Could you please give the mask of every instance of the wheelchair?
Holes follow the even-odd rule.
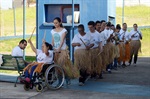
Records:
[[[38,73],[34,72],[31,80],[28,80],[28,79],[21,83],[24,83],[24,90],[28,91],[29,90],[34,88],[35,86],[36,90],[36,91],[41,92],[46,86],[48,89],[55,90],[60,89],[63,85],[65,78],[65,76],[63,68],[56,64],[43,64],[41,73]]]

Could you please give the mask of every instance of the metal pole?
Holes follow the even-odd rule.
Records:
[[[124,22],[124,0],[123,1],[122,5],[123,3],[122,8],[122,25]]]
[[[13,1],[13,9],[14,21],[14,36],[16,36],[16,13],[15,9],[14,0]]]
[[[36,1],[36,47],[38,50],[38,5],[39,1],[37,0]]]
[[[25,39],[26,26],[26,0],[23,0],[23,39]],[[23,54],[25,60],[25,49],[24,51],[24,56]]]
[[[70,45],[71,57],[72,62],[74,59],[74,55],[73,57],[74,50],[72,46],[71,47],[71,42],[74,36],[74,0],[72,0],[72,33],[70,35]]]

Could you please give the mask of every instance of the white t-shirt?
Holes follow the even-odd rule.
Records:
[[[68,31],[64,28],[62,31],[58,32],[57,33],[54,29],[50,31],[52,32],[51,33],[54,39],[54,48],[57,49],[58,49],[61,43],[62,39],[62,35]],[[65,50],[67,45],[66,44],[66,37],[64,41],[64,42],[61,48],[61,50]]]
[[[94,44],[95,45],[91,48],[97,48],[98,47],[100,42],[102,42],[102,38],[101,40],[100,35],[95,29],[95,32],[93,33],[89,32],[91,31],[87,32],[91,35],[92,39],[92,41]]]
[[[132,40],[140,40],[140,33],[142,37],[142,34],[140,30],[134,31],[136,30],[131,30],[130,33],[130,38]],[[133,34],[134,36],[135,37],[131,37]]]
[[[86,33],[84,36],[81,36],[79,33],[74,36],[73,40],[72,40],[72,43],[80,43],[81,44],[81,46],[77,46],[75,47],[75,51],[76,49],[86,49],[85,45],[84,44],[85,43],[87,46],[91,44],[93,44],[91,35]],[[80,40],[80,38],[83,40],[83,42]],[[84,43],[83,43],[84,42]]]
[[[11,55],[14,56],[23,56],[23,50],[18,46],[16,46],[12,51]]]
[[[104,44],[107,44],[107,40],[113,32],[113,30],[109,29],[107,30],[106,28],[104,31]]]
[[[48,53],[49,51],[49,56],[48,56],[41,50],[37,49],[37,62],[41,63],[45,63],[49,64],[53,63],[53,51],[49,50]]]
[[[103,31],[100,33],[99,34],[102,41],[102,46],[104,46],[105,42],[105,37],[104,39],[105,35],[105,32]]]
[[[120,31],[120,40],[123,40],[123,36],[124,38],[124,42],[130,39],[130,33],[128,31],[124,31],[122,28]]]

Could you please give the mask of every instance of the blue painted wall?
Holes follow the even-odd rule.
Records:
[[[51,43],[51,34],[50,32],[52,28],[53,24],[45,23],[46,22],[53,22],[54,17],[59,17],[60,15],[60,5],[65,5],[63,4],[70,5],[72,4],[72,0],[37,0],[37,6],[36,10],[37,14],[36,18],[37,24],[36,23],[37,29],[37,35],[36,33],[37,39],[37,48],[41,48],[42,40],[42,39],[44,35],[45,30],[46,32],[46,41],[50,43]],[[116,15],[116,0],[74,0],[74,4],[78,4],[79,5],[80,17],[80,22],[79,24],[84,24],[86,32],[87,31],[88,31],[87,25],[88,21],[93,20],[93,21],[102,20],[102,19],[108,21],[108,16],[112,16],[115,17]],[[64,10],[64,14],[63,21],[66,22],[66,17],[68,14],[72,14],[72,12],[71,8],[67,8]],[[68,36],[70,40],[69,39],[68,44],[70,44],[71,39],[70,35],[69,37],[70,33],[72,33],[71,28],[72,30],[72,25],[70,24],[64,24],[64,25],[68,30],[69,33]],[[75,29],[74,32],[75,33],[77,33],[77,30]],[[78,24],[75,24],[75,27],[78,25]],[[75,10],[78,10],[76,7]]]

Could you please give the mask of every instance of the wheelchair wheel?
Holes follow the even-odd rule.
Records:
[[[43,85],[41,84],[37,84],[36,86],[36,90],[37,92],[41,92],[43,89]]]
[[[46,71],[45,74],[45,80],[46,84],[49,89],[56,90],[62,87],[62,86],[64,82],[65,77],[64,72],[62,68],[62,67],[59,66],[54,64],[54,65],[49,66]]]
[[[30,87],[28,84],[24,84],[24,89],[25,91],[29,91]]]

